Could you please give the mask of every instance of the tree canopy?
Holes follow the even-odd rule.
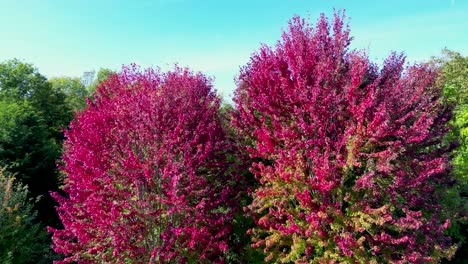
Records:
[[[165,262],[190,263],[222,263],[227,250],[235,203],[233,186],[239,182],[236,178],[237,173],[231,168],[228,156],[235,153],[223,129],[219,112],[220,100],[212,90],[211,81],[202,74],[179,68],[163,73],[149,69],[143,73],[134,68],[126,68],[120,73],[112,76],[99,85],[94,97],[94,102],[72,122],[70,130],[66,132],[64,160],[66,177],[64,190],[68,196],[53,195],[60,204],[58,211],[65,229],[52,229],[55,250],[68,256],[63,262],[112,262],[161,263]]]
[[[349,51],[351,39],[349,28],[345,27],[344,15],[337,12],[332,23],[322,14],[314,28],[298,16],[293,19],[275,47],[262,46],[251,58],[248,64],[242,68],[235,100],[238,111],[234,123],[250,144],[247,149],[252,159],[252,170],[261,184],[253,193],[253,201],[250,207],[257,225],[252,231],[254,245],[267,253],[266,261],[281,263],[293,262],[298,263],[319,262],[412,263],[435,262],[454,255],[456,247],[445,233],[451,222],[451,217],[440,204],[440,197],[454,183],[448,154],[454,145],[444,140],[449,128],[447,124],[451,117],[451,110],[441,99],[442,89],[437,83],[437,69],[427,64],[404,66],[404,56],[394,53],[386,59],[382,69],[378,69],[362,51]]]
[[[70,107],[66,102],[66,94],[60,90],[54,90],[46,78],[37,71],[32,65],[15,59],[0,63],[0,164],[6,167],[6,171],[16,175],[17,179],[28,186],[32,197],[43,196],[37,207],[40,218],[46,223],[57,225],[57,216],[54,209],[54,205],[48,192],[52,190],[57,190],[59,184],[56,163],[61,155],[62,143],[64,137],[62,130],[67,127],[73,115]]]
[[[89,93],[85,86],[82,84],[79,78],[63,77],[57,77],[49,79],[49,83],[50,82],[54,91],[60,92],[66,95],[65,101],[69,108],[75,111],[83,110],[86,106],[86,99],[89,95]]]

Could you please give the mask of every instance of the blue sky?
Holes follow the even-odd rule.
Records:
[[[233,80],[242,65],[248,61],[250,54],[258,49],[261,43],[272,45],[278,40],[289,19],[296,14],[316,20],[320,13],[332,14],[334,8],[344,8],[350,18],[351,33],[354,37],[352,48],[367,49],[371,59],[379,62],[393,50],[405,52],[409,61],[420,61],[439,54],[444,47],[461,52],[465,57],[468,52],[468,0],[345,1],[332,0],[232,1],[158,0],[148,1],[77,0],[59,1],[46,0],[28,1],[24,0],[12,1],[0,0],[0,61],[13,58],[18,58],[34,64],[47,77],[62,76],[80,77],[84,71],[106,67],[118,70],[123,64],[136,63],[144,67],[157,66],[167,69],[174,63],[200,70],[215,78],[215,87],[227,99],[235,88]]]

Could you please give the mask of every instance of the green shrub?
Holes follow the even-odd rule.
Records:
[[[35,222],[37,212],[32,209],[38,198],[35,200],[28,198],[28,187],[16,181],[14,177],[4,175],[4,170],[0,167],[0,263],[7,264],[12,263],[16,264],[25,263],[50,263],[52,255],[48,241],[48,236],[44,229],[40,224]]]

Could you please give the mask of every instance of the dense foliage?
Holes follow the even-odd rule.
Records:
[[[458,53],[446,49],[442,51],[443,57],[434,60],[441,69],[442,84],[444,95],[448,103],[455,106],[453,122],[454,129],[452,130],[453,136],[457,137],[460,142],[460,146],[456,151],[456,157],[454,158],[455,172],[461,179],[460,180],[464,182],[468,182],[468,57],[465,57]],[[463,191],[468,192],[468,190]]]
[[[275,48],[264,46],[252,56],[249,64],[242,69],[235,101],[238,109],[235,125],[251,144],[248,148],[249,154],[259,162],[252,162],[252,170],[262,185],[253,192],[253,202],[250,206],[258,226],[251,231],[254,238],[253,246],[261,248],[268,254],[266,261],[303,263],[310,262],[413,263],[434,262],[453,255],[455,247],[444,233],[450,224],[449,214],[440,206],[439,199],[453,181],[448,154],[453,145],[443,140],[448,128],[447,123],[451,117],[451,109],[440,100],[441,90],[437,83],[437,70],[429,65],[412,65],[405,69],[403,55],[393,54],[386,59],[381,70],[369,61],[363,52],[349,51],[350,38],[349,29],[344,26],[344,16],[336,14],[332,24],[322,15],[314,28],[298,17],[294,18]]]
[[[66,94],[59,90],[54,90],[46,78],[42,75],[30,64],[15,60],[11,60],[0,63],[0,166],[6,166],[6,171],[16,175],[17,179],[28,186],[31,197],[44,196],[35,206],[39,213],[39,217],[43,222],[54,226],[59,224],[52,199],[47,193],[51,190],[58,190],[58,171],[56,167],[56,162],[61,154],[63,135],[62,129],[66,127],[72,118],[72,110],[66,102]]]
[[[51,85],[44,76],[39,73],[31,64],[25,63],[18,60],[10,60],[0,64],[0,99],[12,101],[27,101],[38,113],[42,118],[47,128],[51,139],[55,140],[60,149],[63,138],[62,129],[68,125],[72,117],[72,112],[65,102],[66,96],[62,91],[52,89]]]
[[[448,140],[457,139],[460,144],[453,152],[454,156],[452,160],[454,167],[454,173],[458,181],[456,185],[446,193],[446,196],[443,202],[446,208],[460,209],[458,214],[454,215],[455,220],[449,230],[449,235],[461,246],[455,257],[454,263],[464,263],[468,257],[468,248],[467,244],[468,210],[468,57],[462,55],[456,52],[445,49],[442,52],[442,57],[434,58],[431,61],[442,71],[440,76],[442,83],[444,97],[449,105],[454,105],[454,115],[451,121],[452,129],[447,136]]]
[[[392,53],[380,67],[370,61],[364,51],[350,50],[351,37],[343,13],[336,13],[333,22],[321,15],[314,28],[305,20],[295,16],[274,48],[264,45],[241,70],[233,106],[221,103],[207,76],[177,66],[170,72],[149,69],[143,72],[136,66],[126,67],[119,73],[101,67],[93,84],[82,85],[80,78],[63,77],[47,79],[33,65],[16,59],[0,62],[0,263],[49,263],[56,258],[58,263],[457,263],[465,263],[468,256],[467,237],[468,215],[468,57],[446,49],[427,64],[406,65],[403,55]]]
[[[47,234],[43,228],[35,220],[37,213],[33,208],[34,200],[28,198],[28,187],[15,181],[14,177],[4,175],[4,169],[0,167],[0,262],[4,264],[39,263],[50,263],[51,252]]]
[[[221,263],[228,248],[228,241],[231,230],[234,203],[232,186],[239,181],[228,157],[233,153],[233,146],[226,136],[219,113],[220,100],[212,90],[211,83],[204,75],[176,67],[173,71],[162,73],[158,71],[148,70],[143,73],[132,67],[110,77],[98,86],[93,100],[85,111],[79,114],[66,133],[65,152],[63,158],[66,177],[64,190],[68,196],[53,195],[60,204],[58,211],[64,226],[63,230],[52,229],[55,250],[68,256],[62,263],[76,262],[81,263],[95,262],[128,263],[159,263],[164,262],[177,263],[192,262]]]
[[[86,88],[81,82],[79,78],[61,77],[57,78],[53,78],[49,79],[49,83],[51,83],[53,90],[64,93],[66,96],[65,101],[69,108],[75,111],[83,110],[86,106],[86,101],[85,101],[89,94],[89,92]]]
[[[115,72],[107,68],[101,68],[97,73],[97,77],[94,81],[90,86],[91,87],[87,87],[90,94],[94,93],[100,83],[105,81],[107,78],[113,74],[115,74]]]

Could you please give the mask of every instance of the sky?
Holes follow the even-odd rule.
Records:
[[[372,61],[381,62],[391,51],[404,52],[409,62],[421,61],[440,54],[441,49],[445,47],[459,52],[466,56],[468,52],[468,0],[400,0],[382,1],[295,0],[270,1],[240,0],[235,1],[207,0],[141,0],[137,1],[127,0],[54,0],[0,0],[0,61],[16,58],[34,65],[43,74],[48,77],[68,76],[79,77],[86,71],[107,68],[118,70],[124,65],[135,63],[144,67],[160,67],[164,70],[170,69],[174,63],[205,73],[214,78],[214,86],[223,97],[229,101],[235,88],[234,80],[241,66],[248,62],[251,54],[259,49],[262,43],[272,46],[280,39],[281,33],[287,26],[287,21],[295,15],[307,18],[314,24],[321,12],[331,16],[334,9],[346,9],[353,38],[352,48],[366,50]]]

